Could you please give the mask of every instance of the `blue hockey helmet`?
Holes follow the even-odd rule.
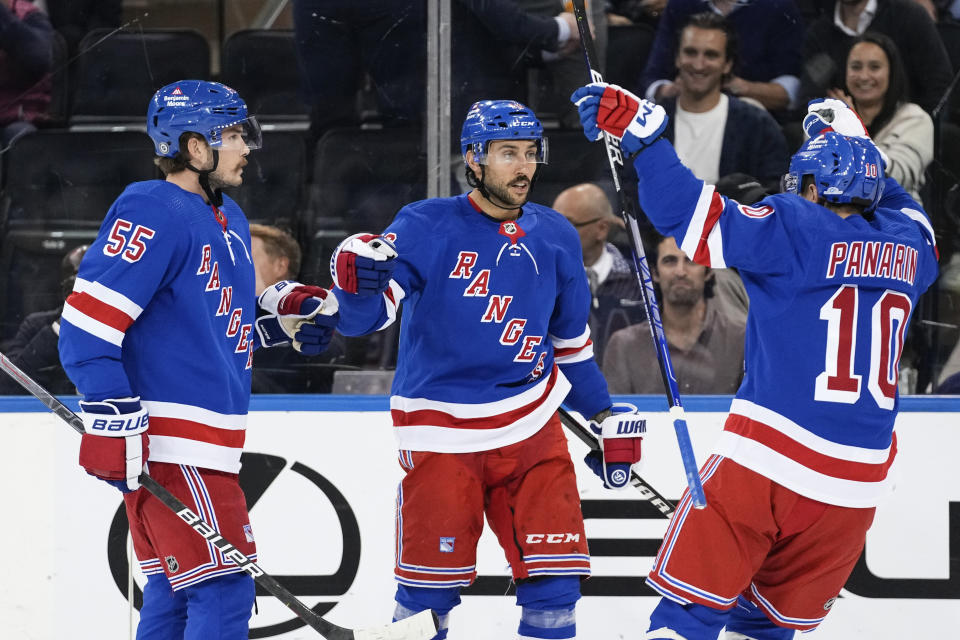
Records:
[[[237,125],[242,126],[244,141],[251,150],[261,146],[261,130],[255,118],[248,115],[246,104],[235,90],[220,83],[200,80],[183,80],[168,85],[158,90],[151,99],[147,115],[147,133],[154,142],[156,155],[164,157],[174,157],[178,153],[180,136],[188,131],[203,135],[210,146],[216,148],[222,146],[222,130]]]
[[[849,137],[830,131],[808,139],[791,159],[788,173],[782,178],[782,191],[800,195],[804,176],[811,175],[817,186],[820,197],[829,202],[840,204],[855,204],[864,206],[864,213],[873,212],[882,194],[884,173],[881,156],[872,141]]]
[[[543,127],[533,111],[521,103],[511,100],[486,100],[476,102],[472,105],[463,124],[461,135],[461,149],[465,162],[467,150],[472,150],[477,163],[486,164],[487,143],[494,140],[514,139],[519,140],[534,140],[538,142],[537,156],[536,161],[545,164],[547,160],[547,140],[543,135]]]

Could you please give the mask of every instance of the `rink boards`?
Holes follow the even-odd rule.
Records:
[[[400,474],[385,397],[270,396],[254,398],[248,424],[243,482],[248,495],[260,494],[250,513],[262,566],[311,607],[323,603],[326,617],[340,625],[358,627],[388,622],[392,611],[395,490]],[[33,398],[0,398],[0,415],[6,447],[1,474],[5,515],[0,537],[6,565],[0,578],[0,616],[4,637],[29,640],[127,638],[137,615],[128,607],[127,537],[119,492],[88,477],[76,464],[78,436]],[[909,637],[954,638],[960,625],[960,398],[904,398],[897,428],[900,452],[893,469],[896,487],[878,511],[864,557],[825,623],[810,638],[857,640],[898,640]],[[667,523],[633,491],[607,492],[581,462],[587,448],[573,438],[570,448],[577,470],[594,571],[578,610],[579,639],[639,639],[656,598],[643,582]],[[451,640],[511,639],[518,619],[505,561],[493,535],[486,531],[478,552],[478,579],[451,617]],[[678,498],[685,485],[673,430],[667,425],[652,429],[644,443],[644,478],[668,498]],[[702,463],[721,428],[729,397],[692,397],[685,400],[696,456]],[[251,638],[319,639],[271,596],[262,596],[251,624]],[[622,397],[651,412],[664,409],[662,397]],[[137,603],[143,578],[135,571],[133,592]]]

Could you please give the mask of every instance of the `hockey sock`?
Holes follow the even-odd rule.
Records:
[[[182,640],[187,617],[187,596],[181,591],[173,592],[165,573],[149,574],[143,590],[143,602],[140,612],[140,621],[137,628],[136,640]]]
[[[725,640],[792,640],[795,635],[795,630],[778,626],[768,618],[762,610],[744,597],[740,596],[735,607],[732,611],[726,625],[727,631],[725,635]]]
[[[517,602],[522,608],[518,632],[521,640],[536,639],[570,639],[576,637],[575,605],[580,596],[580,576],[545,576],[521,581],[517,585]]]
[[[395,598],[397,603],[392,621],[404,619],[422,611],[429,609],[435,612],[439,618],[438,633],[430,640],[446,640],[449,624],[449,613],[452,608],[460,603],[459,588],[432,588],[407,586],[402,584],[398,586]]]
[[[659,639],[668,640],[716,640],[730,614],[729,610],[715,609],[697,604],[681,605],[663,597],[651,615],[649,628],[645,638],[649,640]]]
[[[255,600],[255,582],[249,574],[242,572],[236,572],[206,580],[195,585],[184,588],[188,603],[188,622],[182,640],[214,640],[247,637],[250,617]]]

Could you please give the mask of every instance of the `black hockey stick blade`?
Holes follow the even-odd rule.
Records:
[[[306,624],[327,640],[428,640],[437,634],[438,624],[436,615],[430,610],[424,611],[403,620],[379,627],[355,630],[341,627],[324,619],[307,606],[225,538],[215,529],[144,471],[139,477],[140,484],[172,511],[198,534],[217,547],[225,557],[252,576],[254,580],[291,610]],[[84,433],[82,419],[61,402],[47,390],[12,363],[4,354],[0,352],[0,368],[33,395],[77,432]]]
[[[675,510],[674,504],[664,497],[650,485],[635,471],[631,469],[631,485],[639,491],[642,497],[656,507],[664,517],[671,518]],[[562,424],[588,446],[592,451],[600,451],[600,445],[597,438],[593,432],[581,423],[561,406],[558,411]]]

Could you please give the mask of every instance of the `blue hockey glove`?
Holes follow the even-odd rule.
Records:
[[[265,289],[258,300],[259,306],[271,315],[257,320],[257,336],[265,346],[272,346],[283,342],[277,331],[277,325],[296,350],[307,355],[317,355],[327,348],[339,318],[337,300],[330,291],[319,287],[304,285],[294,281],[281,281]]]
[[[140,405],[139,397],[80,402],[81,414],[85,432],[82,437],[79,455],[79,462],[89,474],[96,476],[125,493],[139,489],[139,478],[149,454],[149,439],[147,433],[149,422],[147,413]]]
[[[616,85],[604,83],[592,83],[575,90],[570,99],[577,107],[586,138],[592,141],[600,139],[603,131],[620,140],[621,147],[627,154],[632,156],[657,140],[666,128],[668,117],[664,109],[652,102],[640,98]]]
[[[385,239],[377,235],[360,233],[350,236],[339,244],[331,257],[330,271],[335,285],[343,291],[363,296],[379,295],[388,288],[395,264],[397,253],[393,245]]]
[[[631,477],[631,468],[641,460],[641,440],[646,431],[646,420],[640,418],[637,408],[632,404],[618,403],[611,408],[611,414],[599,424],[591,420],[590,429],[599,436],[601,451],[590,451],[584,459],[588,467],[604,481],[604,487],[612,489],[623,489],[629,485]]]

